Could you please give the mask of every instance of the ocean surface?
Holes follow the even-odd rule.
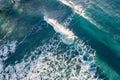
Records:
[[[120,80],[120,0],[0,0],[0,80]]]

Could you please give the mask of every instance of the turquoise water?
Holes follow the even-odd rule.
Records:
[[[72,7],[68,5],[63,3],[59,0],[37,0],[33,1],[27,0],[21,0],[13,2],[5,0],[0,0],[0,8],[2,11],[0,14],[0,80],[120,80],[120,40],[120,27],[119,29],[120,23],[120,12],[119,7],[120,0],[107,1],[109,0],[97,0],[93,1],[85,0],[84,1],[78,0],[62,0],[67,2],[71,1],[70,5],[78,6],[82,7],[82,13],[78,14],[75,10],[79,8],[72,9],[74,8]]]

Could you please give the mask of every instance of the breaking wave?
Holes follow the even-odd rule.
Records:
[[[90,15],[88,15],[88,13],[86,12],[86,9],[88,9],[90,5],[91,6],[92,5],[90,2],[91,2],[86,0],[86,1],[79,1],[80,0],[76,1],[76,0],[57,0],[60,1],[62,3],[68,6],[76,13],[83,17],[86,19],[91,23],[96,26],[99,29],[104,31],[107,32],[103,27],[102,25],[98,24],[93,18],[92,19]],[[87,3],[86,5],[88,5],[88,7],[85,6],[85,3]],[[89,4],[89,5],[88,4]]]
[[[73,32],[63,26],[57,22],[57,20],[50,18],[48,18],[44,16],[44,20],[48,22],[52,27],[53,25],[54,30],[58,33],[60,33],[62,37],[60,38],[62,39],[64,43],[68,44],[72,44],[74,41],[76,37]]]

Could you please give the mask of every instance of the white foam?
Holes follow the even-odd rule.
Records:
[[[2,72],[3,68],[3,64],[0,60],[0,74]]]
[[[66,63],[69,61],[64,58],[67,57],[73,57],[70,55],[73,55],[76,50],[76,49],[74,46],[72,46],[68,49],[64,50],[64,53],[58,54],[57,54],[60,49],[59,47],[62,46],[59,44],[62,44],[62,41],[53,39],[51,39],[50,42],[45,44],[40,47],[37,48],[33,53],[34,55],[34,52],[39,52],[40,49],[42,52],[38,59],[36,59],[34,63],[32,65],[29,71],[28,72],[27,76],[22,79],[23,80],[39,80],[37,79],[43,80],[47,79],[52,80],[56,79],[65,80],[74,80],[72,79],[79,80],[98,80],[98,78],[94,78],[95,72],[96,71],[92,71],[88,70],[91,69],[89,63],[93,63],[93,64],[96,62],[92,61],[87,61],[83,60],[83,55],[84,55],[88,54],[89,55],[86,51],[82,49],[81,53],[82,52],[86,52],[86,53],[82,55],[79,55],[71,59],[69,63]],[[94,70],[96,70],[96,67],[94,67]],[[81,47],[79,47],[81,46],[77,47],[77,49]],[[39,51],[36,51],[37,50]],[[53,52],[50,52],[51,51]]]
[[[9,57],[7,56],[15,52],[16,48],[16,45],[17,41],[8,41],[7,43],[0,45],[0,79],[2,79],[4,74],[5,75],[6,75],[6,79],[9,80],[10,80],[8,76],[7,75],[3,73],[4,71],[3,66],[4,68],[4,66],[3,62]],[[12,80],[14,80],[13,78]]]
[[[77,80],[87,80],[85,79],[91,80],[95,80],[94,75],[93,73],[89,72],[89,65],[85,64],[83,64],[80,62],[78,62],[78,60],[81,58],[78,56],[72,59],[70,63],[68,65],[64,58],[64,56],[60,55],[54,55],[53,53],[49,52],[48,53],[44,55],[44,54],[41,55],[38,60],[36,60],[34,64],[32,66],[27,75],[23,80],[34,80],[43,79],[43,80],[47,79],[51,80],[56,79],[65,80],[70,79],[68,80],[73,80],[73,78]],[[77,60],[77,63],[76,61]]]
[[[13,41],[9,42],[9,40],[7,43],[0,46],[0,56],[2,56],[2,58],[0,58],[1,61],[6,60],[9,54],[10,54],[14,53],[16,49],[16,45],[17,41]]]
[[[80,46],[78,47],[72,46],[67,45],[70,47],[66,49],[64,47],[64,51],[63,52],[62,46],[64,43],[58,37],[56,40],[56,36],[61,37],[57,34],[55,34],[49,41],[49,42],[42,44],[44,45],[39,46],[33,51],[31,51],[31,56],[30,56],[26,59],[24,56],[23,60],[19,63],[14,64],[16,65],[10,65],[5,68],[2,73],[0,77],[1,78],[3,78],[3,75],[5,75],[5,79],[8,80],[43,80],[47,79],[52,80],[56,79],[65,80],[74,80],[72,79],[81,80],[99,80],[96,78],[94,78],[95,72],[93,71],[88,70],[91,69],[89,64],[87,63],[96,63],[93,61],[84,61],[82,56],[87,54],[89,55],[85,49],[82,49],[82,47]],[[82,55],[78,55],[71,59],[70,61],[68,60],[66,60],[66,57],[68,57],[68,55],[70,59],[75,52],[75,51],[84,53],[86,53]],[[33,61],[32,58],[34,56],[36,57]],[[37,54],[41,52],[41,55],[37,55]],[[78,44],[81,45],[83,42],[79,43]],[[58,54],[60,50],[60,53],[62,50],[62,53]],[[77,46],[77,42],[76,43],[75,45]],[[95,66],[94,69],[96,70]],[[81,51],[80,49],[81,49],[83,50]],[[68,61],[70,62],[68,64]],[[30,71],[29,69],[30,67]],[[84,45],[85,47],[85,44]]]
[[[70,7],[77,13],[83,16],[84,16],[84,11],[82,7],[83,6],[78,5],[80,6],[74,4],[72,1],[64,0],[58,0],[61,2],[66,5]]]

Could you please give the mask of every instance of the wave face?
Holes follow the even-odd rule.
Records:
[[[119,80],[120,78],[120,61],[119,63],[120,57],[120,42],[119,35],[120,15],[119,8],[118,10],[119,4],[118,6],[119,0],[110,1],[106,0],[102,1],[98,0],[44,0],[8,0],[0,0],[0,80]]]

